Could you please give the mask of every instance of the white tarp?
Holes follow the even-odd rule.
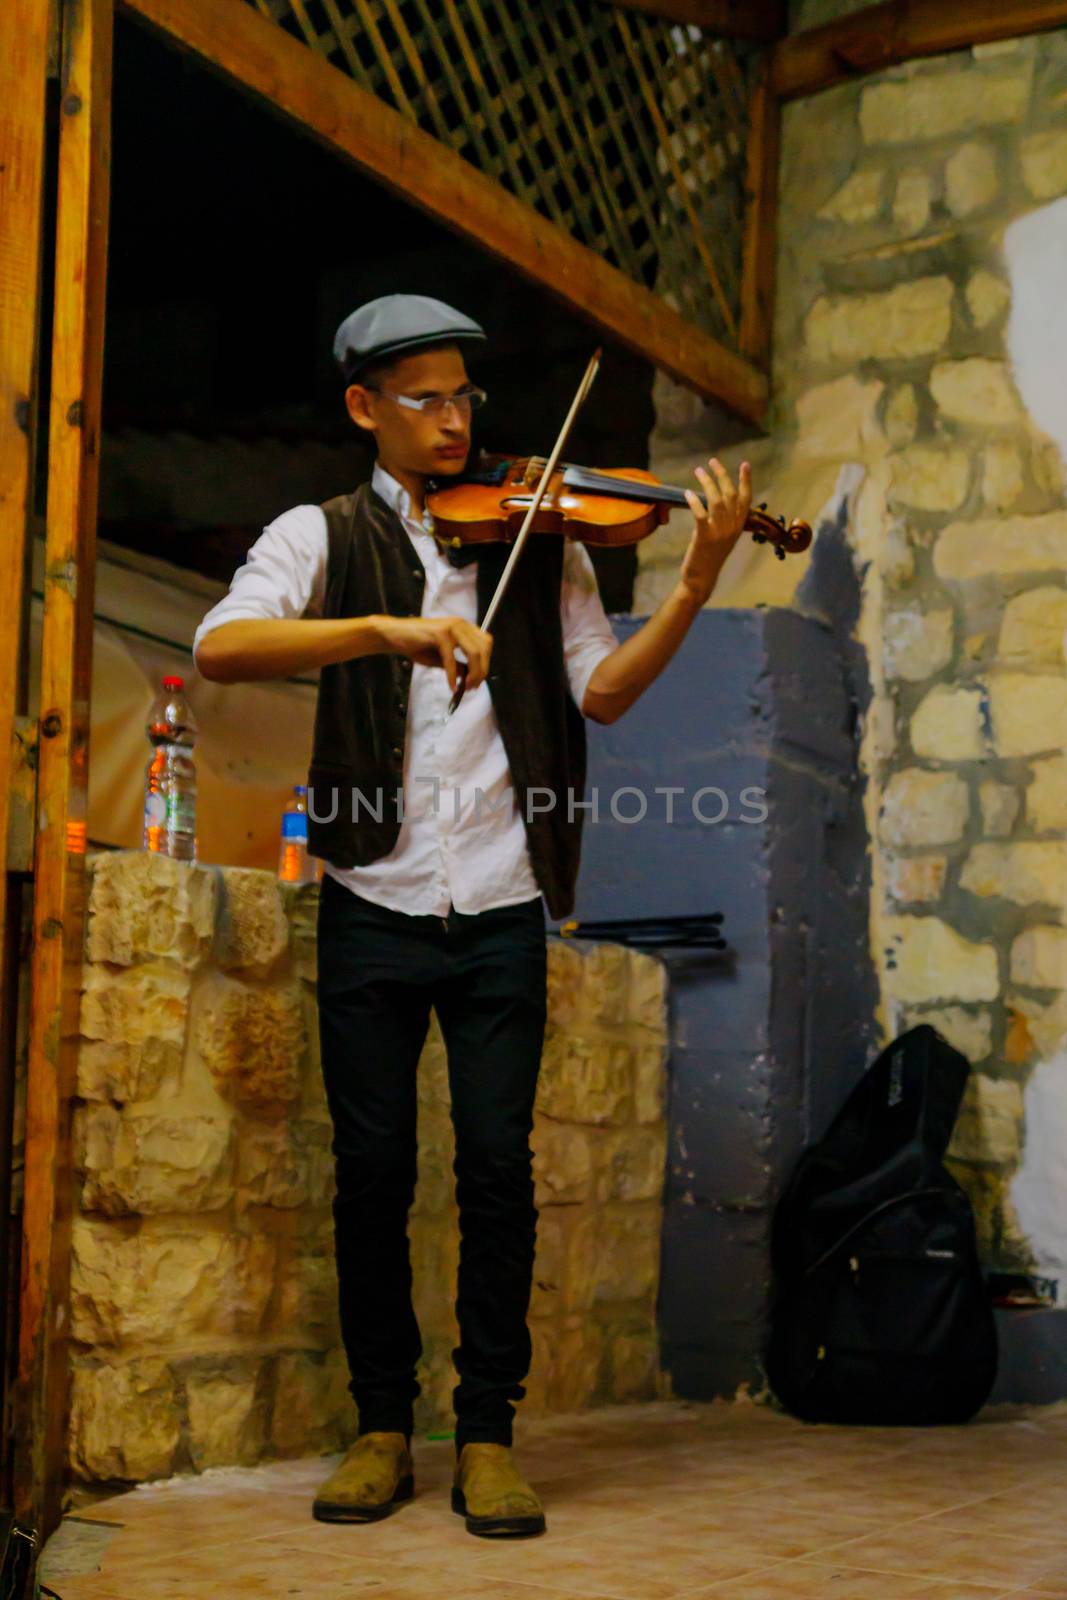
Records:
[[[281,811],[294,783],[306,782],[315,704],[315,681],[225,685],[202,680],[194,669],[190,646],[196,625],[226,587],[178,567],[101,541],[99,547],[96,580],[89,772],[89,842],[135,848],[141,844],[144,769],[151,753],[144,730],[148,708],[164,674],[181,674],[201,730],[194,756],[198,771],[198,858],[204,862],[276,868]],[[34,695],[39,679],[42,603],[43,541],[35,542],[30,677]],[[39,713],[35,698],[29,714]]]

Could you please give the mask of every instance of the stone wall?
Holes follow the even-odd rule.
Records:
[[[694,461],[717,447],[734,468],[746,456],[772,509],[817,520],[841,481],[851,485],[847,535],[863,598],[857,632],[868,654],[873,700],[861,723],[872,860],[871,946],[879,968],[884,1032],[927,1018],[967,1053],[976,1068],[953,1145],[954,1165],[975,1201],[984,1257],[990,1266],[1067,1272],[1064,1211],[1037,1236],[1050,1196],[1067,1194],[1067,1054],[1067,935],[1062,926],[1067,884],[1067,692],[1061,639],[1067,617],[1067,519],[1061,454],[1032,418],[1007,350],[1013,291],[1003,246],[1005,229],[1017,218],[1067,193],[1067,33],[1057,32],[919,61],[791,105],[785,110],[773,406],[768,437],[740,441],[737,427],[661,378],[652,467],[673,481],[688,481]],[[730,560],[715,604],[791,603],[803,562],[776,563],[747,541]],[[636,608],[650,610],[671,583],[685,536],[684,520],[641,547]],[[1028,1188],[1034,1224],[1021,1224],[1017,1172],[1031,1157],[1044,1165]],[[819,2],[807,22],[850,7]],[[1062,389],[1062,369],[1051,352],[1046,376]]]
[[[314,923],[318,889],[281,890],[272,874],[255,870],[185,866],[146,854],[119,851],[92,857],[75,1128],[81,1199],[74,1226],[71,1326],[73,1341],[72,1464],[89,1480],[132,1480],[340,1447],[356,1423],[338,1336],[332,1251],[330,1130],[316,1054]],[[665,1153],[665,973],[659,962],[616,946],[553,945],[550,949],[549,1026],[537,1106],[535,1171],[541,1216],[531,1324],[535,1351],[525,1410],[568,1410],[606,1401],[650,1398],[660,1392],[655,1325]],[[449,1428],[457,1240],[443,1043],[434,1030],[420,1066],[420,1178],[412,1229],[416,1303],[424,1338],[419,1430]]]

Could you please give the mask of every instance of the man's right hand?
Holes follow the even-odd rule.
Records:
[[[487,676],[493,641],[489,633],[463,618],[456,617],[430,618],[396,618],[384,616],[378,619],[382,639],[388,653],[400,654],[421,665],[442,667],[446,673],[450,689],[455,691],[457,680],[456,650],[460,651],[467,661],[466,688],[477,688]]]

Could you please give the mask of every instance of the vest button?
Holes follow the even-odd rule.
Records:
[[[409,672],[412,670],[413,662],[408,658],[402,658],[401,664],[402,670]]]
[[[398,761],[402,759],[403,753],[402,747],[398,746],[393,746],[392,753],[393,759]]]

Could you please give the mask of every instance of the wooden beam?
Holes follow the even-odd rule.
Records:
[[[39,755],[28,1057],[19,1366],[22,1437],[28,1453],[16,1480],[16,1505],[46,1536],[58,1520],[66,1462],[70,1240],[72,1172],[70,1125],[82,974],[84,868],[92,633],[109,185],[112,0],[61,0],[61,67],[47,512],[40,698]]]
[[[607,337],[645,357],[705,397],[716,398],[747,421],[760,422],[766,408],[767,378],[754,364],[696,328],[646,288],[636,283],[353,81],[345,74],[247,5],[206,0],[121,0],[122,9],[138,16],[237,83],[259,95],[371,177],[544,288]]]
[[[841,19],[782,39],[771,51],[770,88],[781,100],[792,100],[909,60],[1057,28],[1067,24],[1067,0],[969,0],[965,6],[957,0],[886,0]]]
[[[763,61],[757,73],[750,99],[746,175],[746,212],[741,291],[740,350],[765,371],[769,370],[772,351],[777,248],[777,209],[780,151],[781,102],[769,89],[767,60]]]
[[[49,0],[8,0],[0,12],[0,682],[5,686],[0,698],[0,848],[6,860],[12,786],[18,758],[14,719],[20,710],[18,686],[24,676],[26,569],[32,501],[40,294],[42,197],[45,130],[45,100],[50,34]],[[7,875],[0,870],[0,930],[5,926]]]
[[[636,10],[680,24],[700,27],[717,36],[766,43],[782,38],[788,31],[787,5],[784,0],[608,0],[618,8]]]

